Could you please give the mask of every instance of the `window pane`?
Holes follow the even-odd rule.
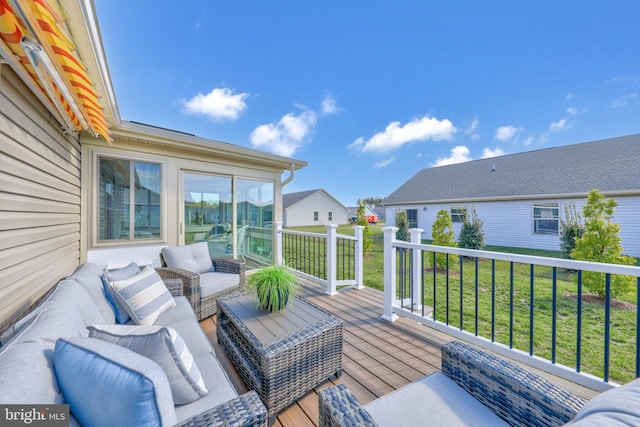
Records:
[[[160,204],[160,195],[161,169],[159,164],[155,164],[134,162],[135,182],[135,222],[134,226],[136,238],[160,238],[160,219],[161,215]]]
[[[417,228],[418,226],[418,213],[417,209],[408,209],[406,210],[407,216],[407,220],[409,224],[409,228]]]
[[[186,244],[195,242],[204,241],[208,242],[210,256],[215,257],[229,257],[233,255],[232,181],[230,177],[217,176],[201,174],[184,173],[184,198],[185,240]]]
[[[236,179],[237,192],[237,253],[239,258],[244,258],[248,265],[253,262],[259,265],[271,264],[273,260],[273,234],[274,184],[270,182],[242,179]]]
[[[466,217],[466,207],[453,207],[452,206],[451,211],[452,222],[457,222],[459,223],[464,222],[464,218]]]
[[[552,204],[548,205],[533,205],[533,218],[534,234],[558,234],[559,221],[558,219],[559,209],[557,204]]]
[[[130,162],[127,160],[108,159],[100,158],[100,189],[99,212],[99,240],[107,240],[130,239]]]

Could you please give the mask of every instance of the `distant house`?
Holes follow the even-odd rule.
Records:
[[[282,214],[284,226],[301,226],[333,224],[347,224],[349,221],[349,209],[323,189],[312,190],[285,194],[282,195],[283,214]]]
[[[595,188],[619,202],[613,220],[621,226],[622,245],[626,254],[640,257],[640,134],[608,139],[472,161],[453,165],[423,169],[383,200],[388,223],[393,224],[397,211],[406,211],[411,226],[424,229],[423,238],[431,239],[431,227],[439,210],[449,210],[454,222],[454,229],[457,239],[463,216],[474,206],[479,218],[484,221],[485,241],[488,245],[554,250],[559,250],[559,220],[565,218],[565,208],[571,201],[580,211],[585,204],[588,193]]]
[[[371,218],[375,218],[375,222],[379,222],[380,218],[379,214],[373,209],[372,209],[368,206],[365,207],[364,217],[368,219]],[[358,207],[354,207],[349,207],[349,219],[351,222],[355,222],[357,215],[358,211]]]

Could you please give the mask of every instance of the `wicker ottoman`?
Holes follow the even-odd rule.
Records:
[[[329,313],[301,299],[296,299],[280,312],[272,313],[256,308],[255,301],[245,294],[219,299],[217,314],[217,339],[229,356],[248,388],[256,391],[268,409],[270,424],[274,422],[278,413],[334,374],[339,377],[342,371],[343,327],[342,321]]]

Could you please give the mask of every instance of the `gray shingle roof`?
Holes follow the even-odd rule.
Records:
[[[293,193],[283,194],[282,197],[283,209],[286,209],[295,204],[317,192],[322,190],[320,189],[316,189],[314,190],[310,190]]]
[[[564,146],[477,160],[458,164],[423,169],[383,200],[384,205],[441,201],[528,197],[532,198],[547,195],[571,195],[586,194],[595,187],[604,193],[617,192],[640,192],[640,134]]]

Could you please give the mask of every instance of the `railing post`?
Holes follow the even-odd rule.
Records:
[[[364,289],[363,278],[363,234],[364,226],[354,226],[354,233],[356,238],[355,245],[354,275],[354,277],[356,284],[356,289]]]
[[[393,313],[393,307],[396,297],[396,249],[394,245],[396,238],[397,227],[389,226],[381,228],[384,234],[384,312],[381,318],[390,322],[397,320],[398,316]]]
[[[327,274],[327,288],[325,293],[329,295],[333,295],[337,294],[336,284],[337,280],[337,226],[336,224],[326,224],[327,234],[327,258],[326,262]]]
[[[283,265],[283,232],[282,234],[283,226],[283,221],[276,221],[276,236],[275,253],[275,257],[276,265]]]
[[[411,302],[414,309],[417,310],[422,309],[423,301],[421,289],[422,267],[422,255],[421,257],[422,250],[418,249],[413,249],[413,268],[411,274],[413,286],[413,294],[414,298]],[[410,234],[410,239],[411,243],[421,244],[421,237],[424,230],[419,228],[413,228],[408,230]]]

